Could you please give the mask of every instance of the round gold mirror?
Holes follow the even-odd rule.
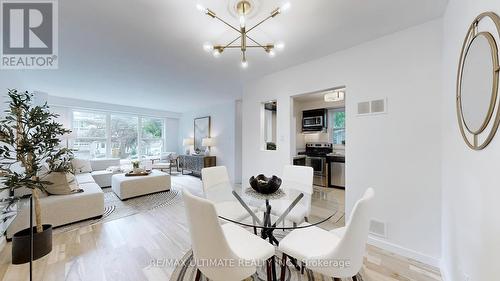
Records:
[[[479,31],[479,24],[483,19],[487,18],[491,19],[494,24],[498,34],[500,35],[500,18],[495,14],[491,12],[486,12],[477,17],[471,25],[469,29],[463,45],[458,72],[457,83],[457,111],[461,133],[465,141],[470,148],[477,150],[482,149],[489,144],[497,131],[500,120],[500,112],[498,104],[499,66],[499,57],[497,44],[494,36],[489,31]],[[495,115],[493,123],[491,125],[491,119]]]

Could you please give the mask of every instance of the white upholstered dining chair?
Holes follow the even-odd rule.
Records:
[[[279,249],[283,254],[283,259],[286,260],[286,257],[293,257],[306,264],[307,268],[333,278],[352,278],[356,281],[356,276],[362,266],[369,231],[370,215],[372,211],[373,200],[375,193],[373,189],[369,187],[361,199],[355,204],[348,222],[345,227],[340,228],[329,231],[324,230],[318,227],[311,227],[294,230],[280,242]],[[282,272],[286,269],[283,265]],[[285,274],[281,274],[283,280]]]
[[[271,263],[271,259],[274,255],[275,251],[274,247],[261,238],[234,224],[229,224],[220,225],[214,205],[208,200],[193,195],[186,190],[183,190],[183,198],[185,203],[188,225],[191,238],[193,254],[197,267],[196,281],[200,280],[202,274],[209,279],[215,281],[233,281],[245,279],[253,275],[256,271],[256,265],[264,262],[267,264],[268,278],[270,277]],[[226,261],[230,264],[218,264],[219,261]]]
[[[239,203],[232,193],[233,189],[228,174],[226,166],[216,166],[214,167],[205,168],[201,170],[202,175],[203,187],[205,198],[214,203],[217,213],[221,216],[234,220],[240,221],[250,216],[249,212]],[[257,208],[251,207],[250,209],[255,212]]]
[[[312,167],[288,165],[285,165],[283,171],[281,187],[286,194],[286,198],[272,201],[272,207],[271,211],[273,215],[279,216],[284,213],[294,200],[301,192],[305,195],[290,212],[286,215],[286,220],[293,222],[295,224],[299,224],[307,220],[311,211],[311,203],[313,191],[313,176],[314,172]]]

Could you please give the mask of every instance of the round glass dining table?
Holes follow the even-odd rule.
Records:
[[[322,211],[320,216],[311,216],[304,218],[306,223],[298,224],[287,222],[287,216],[301,208],[306,208],[310,202],[312,195],[294,190],[289,190],[285,191],[280,188],[275,193],[269,194],[262,194],[255,191],[251,188],[245,188],[240,195],[237,191],[232,191],[233,196],[241,205],[248,212],[249,216],[236,219],[228,214],[219,214],[220,219],[240,225],[244,227],[252,228],[257,236],[259,230],[261,238],[267,240],[273,245],[279,246],[279,241],[274,234],[274,230],[290,231],[296,229],[306,228],[320,225],[328,221],[337,214],[337,210],[330,210]],[[275,263],[273,259],[273,280],[276,280]],[[301,269],[293,258],[291,261],[297,269]],[[273,213],[273,206],[277,209]]]

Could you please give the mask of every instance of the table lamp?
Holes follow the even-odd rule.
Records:
[[[202,141],[202,146],[204,146],[206,147],[205,154],[207,156],[209,156],[210,152],[210,147],[211,147],[215,146],[215,139],[213,138],[203,138]]]
[[[193,144],[194,146],[194,138],[186,138],[184,139],[183,140],[183,146],[186,147],[187,147],[185,151],[186,155],[189,155],[190,153],[190,148]]]

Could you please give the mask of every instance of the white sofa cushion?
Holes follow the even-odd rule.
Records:
[[[94,183],[95,181],[92,176],[91,173],[84,173],[80,174],[76,174],[75,176],[78,183],[79,184],[90,183]]]
[[[46,175],[42,178],[43,181],[47,181],[51,183],[44,185],[46,192],[52,195],[66,195],[81,191],[80,189],[74,175],[70,173],[53,172]]]
[[[84,173],[88,173],[92,171],[92,168],[89,160],[75,158],[75,159],[72,160],[71,163],[76,174]]]
[[[120,166],[120,159],[118,158],[104,158],[102,159],[94,159],[90,160],[90,164],[92,172],[93,171],[98,171],[105,170],[109,167],[114,166]]]

